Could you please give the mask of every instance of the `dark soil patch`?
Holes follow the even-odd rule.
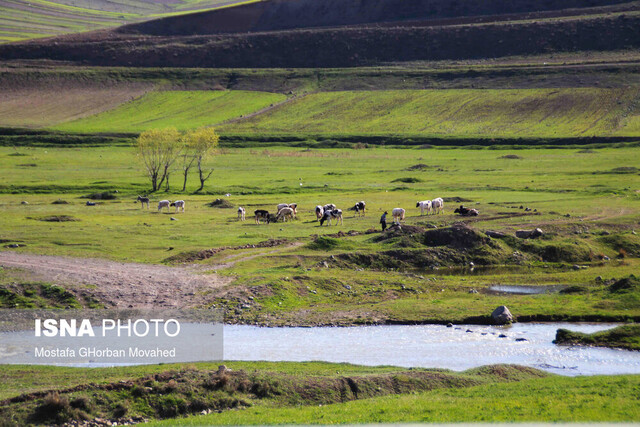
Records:
[[[412,177],[400,177],[402,178],[398,178],[391,181],[393,183],[397,182],[408,183],[415,183],[422,182],[422,180],[418,178]]]
[[[70,203],[66,201],[61,199],[60,199],[53,201],[52,204],[57,205],[69,204]]]
[[[443,201],[451,203],[451,202],[458,203],[465,203],[473,202],[473,200],[462,198],[460,197],[454,196],[452,197],[443,197]]]
[[[511,155],[505,155],[498,158],[500,159],[523,159],[523,157],[513,154],[509,154]]]
[[[640,290],[640,278],[633,275],[628,276],[628,277],[618,280],[609,286],[609,291],[611,292],[618,293],[629,292],[633,291]]]
[[[31,219],[35,219],[40,221],[49,222],[71,222],[80,221],[80,220],[72,216],[66,215],[52,215],[50,216],[46,216],[35,218],[29,218]]]
[[[257,243],[258,244],[249,244],[232,247],[226,246],[215,248],[198,251],[193,251],[181,253],[164,259],[163,262],[172,264],[181,263],[189,263],[204,260],[212,257],[218,253],[228,250],[238,250],[256,248],[261,248],[274,247],[288,243],[288,239],[269,239],[269,240]]]
[[[434,168],[425,164],[420,163],[420,164],[413,165],[405,169],[405,170],[410,171],[419,171]]]
[[[220,208],[226,208],[224,209],[230,208],[234,208],[233,204],[227,200],[223,199],[215,199],[215,200],[205,205],[209,207]]]
[[[484,245],[492,246],[496,244],[488,237],[471,228],[461,225],[440,229],[427,230],[424,235],[424,243],[428,246],[448,246],[463,249],[469,249]]]
[[[115,193],[111,192],[101,192],[99,193],[94,193],[83,196],[80,198],[85,198],[93,200],[113,200],[117,199],[117,197]]]

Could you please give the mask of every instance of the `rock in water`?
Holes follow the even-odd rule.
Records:
[[[509,310],[506,306],[499,306],[493,311],[491,316],[495,324],[501,324],[501,325],[510,323],[514,320],[513,316]]]

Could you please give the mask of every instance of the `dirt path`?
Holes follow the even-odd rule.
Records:
[[[81,289],[106,304],[120,308],[133,307],[137,308],[152,307],[188,307],[202,304],[205,300],[202,293],[220,288],[231,282],[232,278],[224,277],[214,274],[200,274],[207,270],[212,270],[213,266],[190,266],[168,267],[169,266],[118,262],[100,259],[90,259],[37,255],[4,251],[0,253],[0,266],[11,267],[27,270],[41,280],[66,285],[94,285]],[[80,288],[70,286],[71,290]]]

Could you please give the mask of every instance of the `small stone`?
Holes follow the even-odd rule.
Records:
[[[27,205],[30,204],[26,201],[22,201],[21,204],[23,205]]]
[[[445,326],[448,328],[452,328],[453,326],[453,324],[451,323],[449,323]]]
[[[468,291],[468,293],[473,294],[478,294],[478,291],[476,289],[472,289]]]
[[[523,338],[519,337],[521,338],[516,338],[515,340],[516,342],[520,342],[529,341],[525,338]]]
[[[601,276],[597,276],[595,279],[595,280],[597,283],[601,283],[603,281],[603,277]]]
[[[173,221],[177,221],[177,219],[173,217],[171,217],[170,220]]]
[[[605,255],[603,258],[604,261],[609,261],[610,259],[611,258]]]
[[[503,334],[501,334],[497,337],[502,338],[507,338],[507,335]]]

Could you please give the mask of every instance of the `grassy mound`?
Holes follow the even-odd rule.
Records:
[[[618,348],[633,350],[640,350],[640,325],[627,325],[619,326],[615,328],[591,334],[576,332],[565,329],[558,329],[554,343],[562,345],[579,345]]]
[[[211,202],[206,204],[206,206],[216,208],[220,208],[227,209],[234,208],[234,206],[232,203],[225,199],[215,199],[215,200]]]
[[[616,282],[609,286],[609,291],[615,293],[631,292],[635,291],[640,290],[640,279],[634,275],[630,275],[630,276],[616,281]]]
[[[99,417],[109,419],[120,424],[130,420],[175,418],[190,414],[216,412],[245,408],[258,404],[289,406],[331,404],[379,396],[404,394],[430,390],[464,388],[486,384],[507,383],[549,377],[546,373],[531,368],[507,365],[490,366],[457,373],[442,370],[361,368],[353,366],[322,364],[334,367],[333,373],[315,374],[305,371],[301,365],[298,372],[293,368],[276,371],[235,369],[218,371],[208,366],[159,371],[156,366],[137,368],[137,371],[149,373],[115,382],[81,384],[64,389],[39,391],[17,395],[0,402],[0,422],[11,420],[21,426],[29,422],[46,423],[60,423]],[[244,363],[248,368],[288,366],[293,364],[253,363]],[[340,375],[334,370],[343,368],[353,372]]]

